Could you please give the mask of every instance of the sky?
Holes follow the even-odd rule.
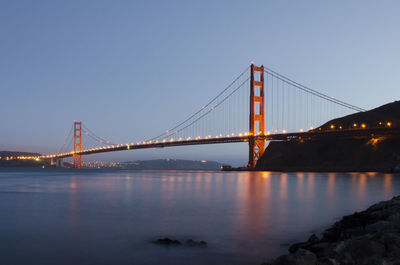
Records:
[[[14,150],[53,153],[59,150],[74,120],[79,120],[99,135],[118,143],[125,143],[155,136],[183,120],[211,99],[252,62],[268,67],[314,89],[365,109],[370,109],[400,98],[400,33],[399,1],[340,0],[334,1],[307,0],[301,1],[172,1],[14,1],[2,0],[0,4],[0,150]],[[172,157],[177,158],[217,160],[226,163],[247,164],[247,144],[240,144],[167,148],[159,150],[126,151],[89,156],[83,160],[135,160]]]

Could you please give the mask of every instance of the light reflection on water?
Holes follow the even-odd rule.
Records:
[[[0,249],[3,264],[156,264],[160,263],[167,264],[258,264],[286,251],[288,244],[305,239],[313,232],[320,232],[343,215],[364,209],[371,204],[400,193],[400,175],[369,173],[296,173],[246,172],[149,171],[82,171],[48,170],[1,169],[0,174],[0,233],[2,237]],[[179,239],[205,240],[210,245],[204,249],[184,247],[162,247],[151,244],[151,240],[166,236]]]

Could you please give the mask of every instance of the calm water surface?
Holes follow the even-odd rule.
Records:
[[[70,265],[97,264],[248,264],[259,264],[287,251],[288,244],[305,239],[313,232],[318,233],[346,214],[361,210],[378,201],[388,199],[400,193],[400,175],[365,173],[290,173],[244,172],[154,171],[84,171],[40,169],[0,169],[0,264],[6,265],[10,264],[66,264]],[[191,239],[208,241],[208,248],[172,247],[157,246],[150,242],[155,239],[166,236],[182,240]]]

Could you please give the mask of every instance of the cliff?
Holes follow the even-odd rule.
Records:
[[[278,171],[365,171],[392,172],[396,172],[400,171],[400,135],[398,136],[373,138],[367,139],[363,138],[341,139],[332,137],[306,140],[302,139],[293,140],[285,142],[271,142],[258,162],[256,166],[257,170]],[[400,101],[396,101],[371,110],[350,115],[329,121],[315,130],[328,130],[333,126],[336,128],[348,129],[361,126],[363,123],[366,128],[381,127],[387,126],[396,127],[400,126]]]

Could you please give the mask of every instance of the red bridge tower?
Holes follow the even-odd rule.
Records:
[[[80,169],[82,166],[82,157],[80,154],[76,154],[81,151],[82,151],[82,122],[79,122],[75,121],[74,124],[74,168]]]
[[[264,66],[258,67],[251,63],[250,72],[250,106],[249,129],[249,158],[248,167],[254,168],[258,160],[264,152],[265,148],[265,139],[256,136],[265,134],[265,108],[264,85]],[[258,73],[258,81],[255,77],[255,73]]]

